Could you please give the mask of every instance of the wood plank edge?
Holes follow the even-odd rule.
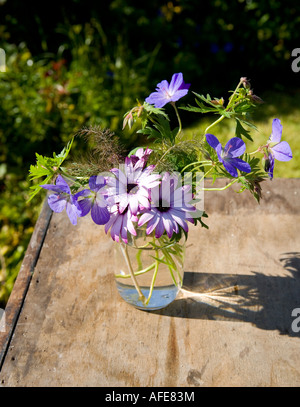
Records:
[[[17,277],[5,308],[5,331],[0,333],[0,371],[1,371],[9,345],[13,335],[31,280],[33,272],[38,260],[40,253],[49,225],[52,215],[52,211],[49,206],[46,199],[45,199],[29,243]]]

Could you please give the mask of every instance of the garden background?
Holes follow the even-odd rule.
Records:
[[[141,6],[141,1],[119,0],[109,1],[71,0],[44,2],[13,0],[0,0],[0,46],[6,53],[6,71],[0,73],[0,307],[5,307],[30,239],[45,193],[26,204],[29,194],[28,169],[35,161],[35,152],[49,156],[60,151],[73,135],[84,126],[96,125],[113,130],[121,139],[123,145],[129,149],[136,141],[135,130],[122,132],[123,114],[136,104],[137,99],[142,102],[162,79],[170,80],[173,73],[183,72],[185,82],[191,83],[191,91],[216,97],[228,98],[228,91],[234,89],[242,75],[249,78],[255,94],[264,100],[254,117],[261,132],[253,134],[256,146],[270,136],[272,119],[278,117],[282,120],[284,136],[291,146],[294,157],[290,163],[276,163],[274,177],[300,177],[298,141],[300,133],[300,73],[292,71],[292,50],[300,47],[300,3],[296,0],[225,0],[200,1],[194,0],[150,1]],[[185,129],[184,137],[198,136],[213,118],[182,113],[182,119]],[[215,134],[220,138],[231,129],[230,123],[224,126],[224,120],[221,128],[215,127]],[[184,103],[194,103],[193,95],[190,91]],[[77,151],[85,147],[78,143]]]

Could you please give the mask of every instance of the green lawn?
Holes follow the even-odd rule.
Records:
[[[260,96],[266,103],[259,105],[252,119],[259,131],[251,130],[250,132],[253,142],[245,140],[247,147],[247,152],[255,151],[259,146],[265,144],[271,133],[272,125],[272,120],[276,118],[280,119],[283,126],[282,140],[288,141],[293,153],[293,159],[288,162],[283,162],[275,161],[274,177],[287,178],[296,178],[300,177],[300,149],[298,148],[300,139],[300,89],[291,94],[286,94],[279,92],[269,92]],[[225,119],[208,131],[217,136],[223,145],[229,139],[235,135],[235,122],[232,120]],[[217,116],[205,116],[195,125],[189,128],[184,131],[184,138],[201,137],[208,125],[217,119]]]

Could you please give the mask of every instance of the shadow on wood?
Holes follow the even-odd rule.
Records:
[[[300,252],[295,252],[281,254],[280,260],[287,273],[287,276],[270,276],[254,271],[252,275],[240,275],[222,274],[185,272],[183,289],[181,297],[165,309],[155,312],[161,315],[185,318],[217,320],[240,321],[248,322],[259,328],[267,330],[278,330],[280,334],[299,337],[300,333],[292,331],[292,323],[294,318],[291,314],[293,309],[300,306]]]

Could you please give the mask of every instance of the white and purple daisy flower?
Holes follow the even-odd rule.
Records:
[[[175,73],[172,77],[170,84],[165,80],[157,84],[156,91],[150,94],[145,100],[148,104],[153,104],[157,108],[161,108],[168,103],[177,101],[188,93],[188,90],[191,84],[185,84],[182,73]]]
[[[106,235],[110,228],[110,234],[113,240],[119,243],[121,238],[124,243],[128,244],[128,231],[131,235],[136,236],[137,234],[133,225],[133,222],[137,222],[138,218],[131,213],[129,206],[124,210],[120,212],[118,203],[109,208],[110,212],[110,217],[109,221],[105,224],[105,231]]]
[[[286,141],[281,141],[282,131],[282,126],[280,120],[276,118],[273,120],[272,127],[272,132],[269,138],[268,142],[266,146],[268,155],[265,159],[265,169],[271,180],[273,177],[273,173],[274,169],[275,159],[279,161],[288,161],[292,159],[292,153],[291,149],[289,145]]]
[[[149,155],[149,153],[146,149],[145,153],[139,152],[139,159],[128,157],[125,160],[125,164],[120,168],[115,168],[110,171],[114,174],[114,177],[107,177],[107,183],[108,187],[107,191],[109,204],[118,204],[119,209],[119,213],[123,213],[128,207],[133,215],[136,215],[140,207],[146,208],[150,208],[149,191],[160,183],[160,174],[152,174],[155,166],[151,165],[144,168],[146,158],[145,155]]]
[[[223,164],[228,173],[234,177],[238,177],[237,169],[243,172],[250,173],[251,171],[251,166],[246,162],[239,158],[246,150],[246,146],[243,140],[238,137],[234,137],[230,139],[227,143],[224,148],[222,146],[217,137],[211,134],[206,134],[206,139],[208,143],[217,153],[219,161]]]
[[[166,172],[163,177],[160,185],[151,190],[151,208],[144,210],[138,222],[139,227],[147,223],[146,233],[151,234],[155,229],[155,237],[160,238],[165,231],[170,239],[174,233],[178,234],[180,226],[185,232],[188,232],[188,226],[186,222],[187,220],[194,224],[194,220],[190,213],[196,210],[196,208],[188,202],[192,202],[193,196],[191,190],[191,185],[178,186],[178,179],[175,175],[171,175]]]
[[[60,174],[56,180],[56,184],[39,185],[43,188],[47,190],[53,191],[56,193],[48,195],[48,202],[49,206],[54,212],[59,213],[66,209],[67,214],[72,224],[75,225],[77,224],[77,217],[82,217],[82,211],[77,200],[79,196],[78,194],[73,195],[68,184]]]

